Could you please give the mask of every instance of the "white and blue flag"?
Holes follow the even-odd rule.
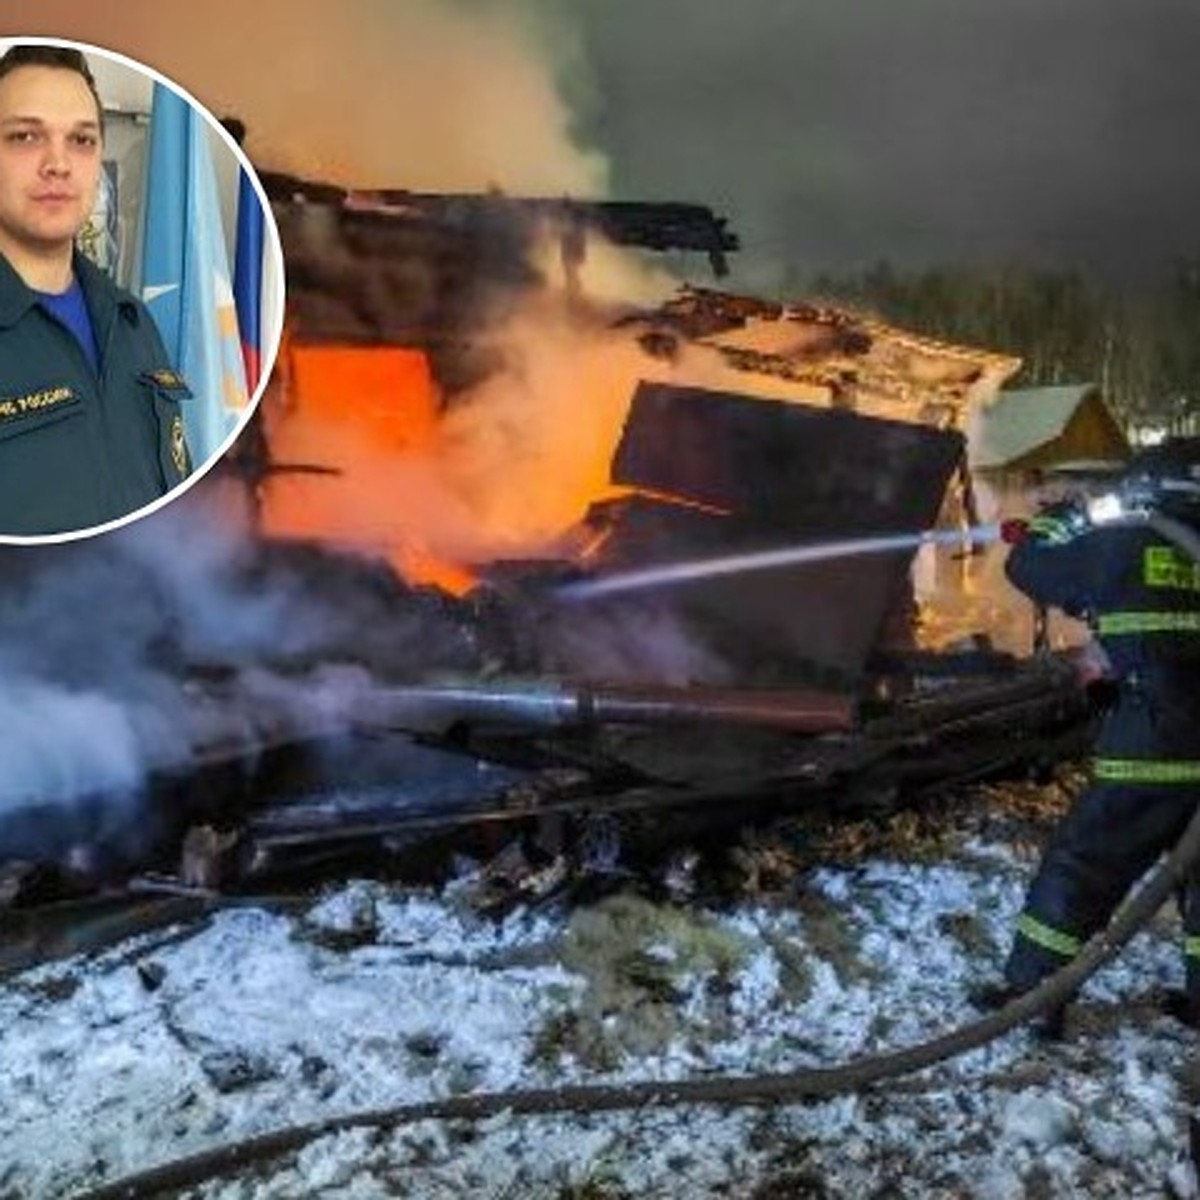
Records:
[[[246,381],[218,194],[204,117],[177,93],[156,82],[153,92],[143,211],[140,294],[159,327],[169,355],[194,395],[182,405],[187,439],[193,462],[198,465],[209,459],[240,420],[247,403]]]

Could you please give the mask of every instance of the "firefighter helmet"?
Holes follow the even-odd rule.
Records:
[[[1154,493],[1160,505],[1193,507],[1200,506],[1200,437],[1174,437],[1141,451],[1130,460],[1124,475],[1125,489]]]

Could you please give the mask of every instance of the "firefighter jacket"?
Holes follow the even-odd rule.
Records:
[[[1036,602],[1061,608],[1070,615],[1087,620],[1111,662],[1118,691],[1116,702],[1106,715],[1095,748],[1094,779],[1116,783],[1183,784],[1200,781],[1200,563],[1147,528],[1136,526],[1092,527],[1072,519],[1070,507],[1058,505],[1030,521],[1029,534],[1012,548],[1005,568],[1011,582]]]
[[[0,255],[0,534],[41,535],[82,530],[125,516],[152,502],[185,479],[191,470],[180,404],[191,396],[182,378],[173,370],[152,317],[140,300],[115,286],[101,270],[77,253],[73,267],[83,293],[102,358],[98,377],[74,334],[45,309],[8,262]]]

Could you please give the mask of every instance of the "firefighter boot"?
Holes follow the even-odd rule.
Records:
[[[1184,989],[1169,988],[1163,992],[1160,1004],[1161,1011],[1174,1020],[1190,1028],[1200,1030],[1200,997],[1194,996]]]
[[[970,1004],[982,1013],[991,1013],[1004,1008],[1029,990],[1004,982],[984,985],[972,990],[968,996]],[[1067,1004],[1064,1002],[1033,1016],[1029,1022],[1034,1037],[1039,1041],[1054,1042],[1065,1040],[1066,1034],[1065,1025]]]
[[[1024,989],[1018,988],[1006,982],[993,982],[971,989],[968,993],[968,1001],[973,1008],[982,1013],[989,1013],[1001,1009],[1021,995]]]

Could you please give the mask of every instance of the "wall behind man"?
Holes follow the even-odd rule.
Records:
[[[106,111],[105,160],[115,164],[118,189],[116,221],[115,277],[122,286],[129,286],[136,268],[150,111],[154,79],[150,75],[104,55],[89,53],[85,54]],[[232,265],[235,242],[239,163],[222,135],[210,125],[207,135],[219,192],[226,245]],[[0,38],[0,54],[21,39]]]
[[[154,78],[100,55],[87,54],[88,61],[107,111],[116,119],[110,120],[110,157],[117,161],[128,182],[124,184],[121,205],[122,224],[127,235],[121,246],[118,280],[127,286],[137,263],[137,242]],[[220,133],[210,122],[207,126],[208,141],[220,199],[223,229],[229,258],[232,265],[235,244],[239,162]]]

